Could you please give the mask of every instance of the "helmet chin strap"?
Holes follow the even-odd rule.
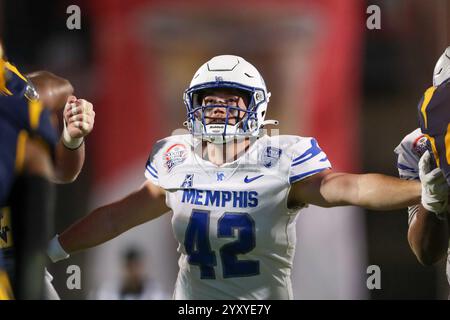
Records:
[[[203,135],[203,140],[207,141],[214,144],[222,144],[227,143],[231,141],[236,137],[236,133],[238,129],[239,124],[234,125],[216,124],[210,124],[205,127],[207,134]],[[278,125],[280,121],[276,120],[265,120],[260,128],[262,128],[267,125]],[[226,128],[227,135],[220,134],[225,131],[225,126]]]
[[[214,144],[223,144],[231,141],[234,139],[238,124],[234,125],[216,124],[208,124],[205,129],[207,133],[204,135],[203,139]],[[226,135],[220,134],[224,132],[225,132],[229,133]],[[226,127],[226,132],[225,130]],[[213,132],[216,131],[218,132]]]
[[[218,145],[223,144],[225,144],[232,141],[234,137],[235,136],[230,136],[226,135],[228,136],[207,136],[202,139],[206,141],[208,141],[207,142]]]

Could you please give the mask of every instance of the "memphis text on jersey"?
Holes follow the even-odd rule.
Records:
[[[245,208],[249,207],[252,208],[258,206],[258,193],[255,191],[213,191],[209,190],[187,189],[183,189],[182,203],[189,203],[194,205],[209,206],[221,207],[225,207],[230,204],[236,208]]]

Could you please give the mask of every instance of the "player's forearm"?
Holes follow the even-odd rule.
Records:
[[[96,246],[116,237],[126,231],[136,226],[160,216],[167,211],[164,201],[158,189],[154,189],[148,188],[148,184],[144,184],[140,189],[130,194],[121,200],[99,208],[94,211],[71,226],[59,236],[59,241],[64,250],[69,254],[73,252],[90,248]]]
[[[380,174],[365,174],[361,175],[358,175],[357,188],[357,196],[355,197],[355,201],[348,199],[355,205],[374,210],[393,210],[408,207],[420,203],[421,193],[421,186],[419,182],[415,181],[402,180],[398,178],[393,177]]]
[[[57,146],[56,151],[55,167],[55,171],[53,180],[57,183],[70,183],[74,181],[78,176],[83,166],[85,158],[85,148],[84,143],[78,148],[74,150],[65,147],[62,141],[60,141]]]
[[[400,180],[400,179],[379,174],[359,174],[337,173],[332,173],[325,176],[321,183],[320,189],[320,193],[324,200],[316,201],[317,204],[328,207],[333,206],[353,205],[375,210],[392,210],[402,208],[420,203],[421,187],[420,183],[413,181]]]
[[[91,248],[106,242],[116,237],[130,228],[118,221],[119,210],[116,203],[98,208],[88,215],[72,225],[59,236],[59,240],[61,245],[66,252],[70,254],[79,251]]]
[[[446,256],[448,247],[449,233],[448,214],[446,219],[442,220],[437,217],[435,213],[429,212],[420,205],[418,207],[418,211],[411,222],[408,232],[408,241],[412,250],[421,264],[426,265],[431,265],[436,263]]]
[[[97,209],[72,225],[59,236],[59,241],[64,250],[69,254],[96,246],[116,237],[119,233],[113,228],[113,223],[111,219],[111,210],[110,206],[105,206]]]

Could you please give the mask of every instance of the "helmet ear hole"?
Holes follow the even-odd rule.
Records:
[[[266,112],[267,111],[262,111],[261,115],[263,116],[261,117],[264,117]]]

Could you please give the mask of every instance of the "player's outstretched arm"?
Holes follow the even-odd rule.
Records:
[[[54,262],[66,257],[71,253],[96,246],[105,242],[136,226],[158,217],[168,211],[164,200],[165,192],[147,180],[139,189],[120,200],[110,204],[101,207],[95,210],[72,225],[62,233],[59,237],[55,237],[51,242],[48,252],[49,256]]]
[[[361,174],[335,173],[328,169],[298,182],[294,183],[289,194],[289,204],[293,206],[304,204],[311,204],[326,207],[353,205],[375,210],[392,210],[402,208],[420,203],[421,191],[420,182],[403,180],[397,178],[380,174]]]

